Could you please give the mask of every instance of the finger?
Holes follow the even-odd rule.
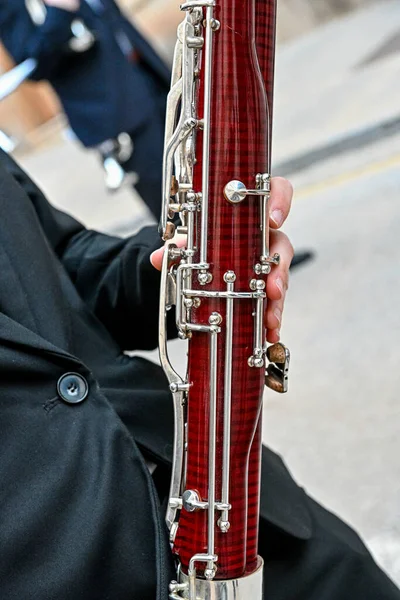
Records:
[[[267,309],[265,317],[265,324],[267,328],[267,340],[272,343],[278,342],[280,338],[280,332],[282,324],[282,316],[284,308],[284,304],[285,298],[281,298],[280,300],[275,301],[271,301],[267,303]]]
[[[280,330],[278,329],[274,330],[267,330],[267,341],[272,344],[275,344],[279,342],[280,340]]]
[[[293,247],[287,235],[279,231],[271,231],[270,242],[270,252],[272,256],[276,253],[280,255],[280,265],[273,267],[271,272],[267,279],[267,296],[269,300],[275,301],[284,299],[288,287],[289,277],[289,269],[294,253]]]
[[[267,308],[265,316],[265,324],[268,329],[273,330],[281,328],[284,303],[284,298],[276,301],[269,301],[267,304]]]
[[[162,267],[163,258],[165,249],[165,245],[164,245],[152,253],[150,257],[150,262],[156,269],[160,271]],[[187,237],[184,235],[177,235],[171,240],[177,247],[181,248],[186,245]]]
[[[290,211],[293,195],[293,186],[289,181],[281,177],[274,177],[271,181],[270,217],[270,226],[274,229],[279,229],[287,218]]]

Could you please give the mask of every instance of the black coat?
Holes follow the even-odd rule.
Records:
[[[170,71],[157,54],[138,31],[121,13],[113,0],[99,0],[102,9],[96,12],[84,0],[78,13],[72,13],[53,7],[48,7],[46,20],[40,28],[34,24],[25,6],[25,0],[0,0],[0,39],[17,63],[29,57],[37,58],[40,66],[33,78],[49,80],[59,96],[71,126],[77,136],[85,146],[94,146],[123,132],[134,134],[152,118],[158,118],[164,109],[166,97],[170,84]],[[96,42],[91,50],[74,56],[66,52],[67,43],[71,37],[71,21],[78,17],[83,20],[89,29],[95,34]],[[135,61],[129,62],[123,51],[123,38],[127,39],[134,50]]]
[[[121,351],[136,348],[152,348],[157,344],[158,274],[149,264],[149,254],[159,243],[154,229],[143,230],[139,235],[123,240],[89,231],[73,219],[51,207],[38,189],[9,158],[1,153],[0,160],[14,176],[14,180],[0,164],[0,374],[0,582],[1,600],[166,600],[173,569],[157,491],[143,458],[157,462],[158,493],[162,500],[168,490],[159,483],[170,468],[172,436],[172,412],[170,396],[161,369],[140,358],[129,358]],[[294,482],[279,457],[264,448],[260,535],[260,553],[265,557],[266,598],[286,600],[399,600],[400,594],[378,568],[355,533],[313,501]],[[74,385],[65,387],[65,374],[71,374]]]

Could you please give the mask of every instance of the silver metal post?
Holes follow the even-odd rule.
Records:
[[[167,241],[164,254],[161,276],[160,307],[159,326],[159,345],[160,361],[167,378],[170,385],[182,386],[184,383],[183,379],[179,376],[173,368],[168,357],[167,344],[167,332],[166,323],[167,307],[166,303],[167,297],[167,285],[169,254],[169,249],[172,243]],[[174,498],[180,496],[184,457],[184,431],[183,392],[178,392],[173,394],[174,410],[174,446],[170,497]],[[166,521],[169,529],[171,529],[175,520],[178,507],[169,505],[167,509]]]
[[[269,212],[270,190],[271,180],[269,174],[263,174],[257,176],[259,184],[261,190],[265,190],[265,195],[261,198],[262,236],[262,245],[261,264],[268,263],[269,257]]]
[[[264,292],[266,286],[265,281],[253,279],[250,283],[250,288],[258,292],[256,303],[254,334],[254,346],[253,355],[249,358],[248,363],[250,367],[261,368],[265,365],[264,351],[264,346],[263,342],[265,326],[264,325],[264,302],[266,295]]]
[[[202,179],[202,199],[201,230],[200,263],[207,263],[208,229],[209,180],[210,148],[210,123],[211,101],[212,67],[213,33],[212,24],[214,9],[212,5],[206,8],[205,62],[204,103],[203,132],[203,156]]]
[[[191,15],[187,14],[183,23],[179,29],[182,40],[182,48],[178,45],[175,57],[178,62],[174,71],[174,78],[177,78],[181,67],[181,86],[177,81],[168,95],[167,108],[166,131],[163,162],[163,200],[160,228],[164,240],[173,236],[174,228],[171,223],[168,229],[168,213],[170,201],[171,185],[175,153],[179,146],[191,133],[197,125],[197,121],[193,116],[194,64],[195,49],[188,45],[187,39],[195,35],[195,29],[191,19]],[[178,104],[181,98],[181,112],[178,123],[174,130]]]
[[[176,271],[176,315],[175,313],[176,325],[178,331],[182,336],[186,336],[186,329],[185,327],[186,323],[186,319],[184,315],[183,304],[182,286],[182,282],[184,275],[184,271],[187,266],[185,263],[181,263]]]
[[[255,343],[255,355],[263,356],[264,349],[263,348],[264,315],[264,302],[263,298],[257,298],[256,317],[256,325],[255,330],[256,334]]]
[[[223,446],[222,479],[222,484],[221,503],[229,505],[230,462],[231,438],[231,424],[232,368],[233,334],[233,310],[234,300],[231,298],[227,298],[226,305],[226,335],[224,387],[224,423]],[[229,516],[229,511],[224,509],[218,522],[220,529],[223,533],[227,533],[230,527]],[[230,271],[225,274],[224,279],[227,284],[227,292],[233,292],[236,276],[234,272]]]
[[[217,412],[217,375],[218,357],[217,353],[218,349],[218,331],[212,331],[210,335],[210,401],[209,424],[209,454],[208,479],[208,555],[215,555],[215,510],[216,494],[215,487],[216,465],[216,444]],[[208,561],[205,575],[207,579],[213,579],[216,571],[215,562]],[[219,326],[222,320],[221,316],[217,313],[213,313],[209,320],[210,326]]]

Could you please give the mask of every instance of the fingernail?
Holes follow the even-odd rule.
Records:
[[[280,333],[280,329],[276,329],[275,331],[276,337],[277,335],[277,339],[279,342],[281,334]]]
[[[283,211],[276,209],[272,212],[271,217],[271,219],[279,229],[283,223],[284,219]]]
[[[282,311],[277,306],[274,311],[274,315],[280,324],[281,324],[282,316]]]
[[[283,280],[281,278],[277,278],[275,282],[276,286],[277,286],[281,293],[281,297],[283,297],[285,292],[284,291],[284,287]]]

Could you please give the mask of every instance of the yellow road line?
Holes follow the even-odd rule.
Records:
[[[396,166],[400,166],[400,154],[389,159],[356,169],[347,173],[329,178],[319,183],[301,188],[295,193],[295,199],[298,199],[312,196],[316,194],[332,188],[337,187],[356,180],[364,176],[378,174]]]

